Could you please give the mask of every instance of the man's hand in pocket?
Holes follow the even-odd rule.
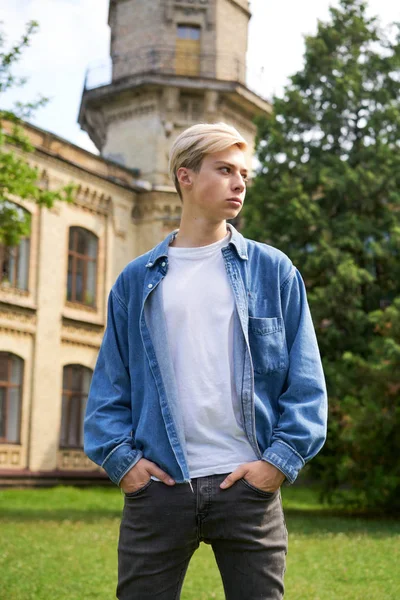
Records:
[[[152,474],[167,485],[171,486],[175,484],[174,480],[154,463],[144,458],[142,458],[127,472],[120,482],[120,486],[124,493],[133,493],[146,485],[150,479]]]

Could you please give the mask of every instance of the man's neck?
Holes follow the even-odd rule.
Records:
[[[216,224],[212,224],[196,219],[189,222],[182,219],[179,230],[170,246],[186,248],[207,246],[223,239],[227,235],[228,231],[226,221]]]

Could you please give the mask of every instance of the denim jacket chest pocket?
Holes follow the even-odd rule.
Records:
[[[263,374],[279,370],[286,369],[288,365],[288,353],[286,344],[283,320],[281,317],[270,317],[266,318],[254,317],[249,317],[249,340],[254,370],[256,373]]]

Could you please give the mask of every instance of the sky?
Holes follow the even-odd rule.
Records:
[[[10,44],[21,37],[26,23],[32,19],[39,22],[40,28],[14,71],[15,75],[28,77],[28,82],[24,87],[4,94],[0,97],[0,106],[10,108],[17,99],[28,102],[37,98],[40,94],[49,98],[47,106],[39,110],[31,120],[35,125],[52,132],[92,152],[97,152],[87,134],[80,129],[77,118],[87,67],[108,65],[110,33],[107,23],[109,0],[0,0],[0,20],[6,35],[6,43]],[[288,77],[303,67],[304,35],[316,34],[318,20],[326,21],[329,17],[329,6],[337,6],[338,0],[252,0],[250,4],[253,17],[250,22],[247,62],[249,74],[248,83],[261,95],[267,98],[281,94]],[[378,16],[383,25],[393,21],[400,21],[400,3],[395,0],[368,0],[369,14]],[[99,68],[98,75],[106,72]]]

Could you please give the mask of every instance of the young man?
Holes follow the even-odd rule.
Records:
[[[227,600],[275,600],[282,599],[287,537],[279,489],[284,481],[293,482],[302,466],[320,450],[326,435],[327,396],[319,352],[301,275],[287,256],[275,248],[245,238],[226,222],[239,214],[245,198],[247,174],[244,153],[246,142],[233,127],[221,123],[196,125],[183,132],[173,144],[170,159],[171,174],[183,203],[181,227],[148,253],[133,260],[119,276],[110,293],[107,327],[92,380],[85,422],[85,450],[89,457],[104,468],[112,481],[122,488],[125,503],[120,531],[117,597],[121,600],[178,600],[189,560],[201,541],[211,544],[220,570]]]

